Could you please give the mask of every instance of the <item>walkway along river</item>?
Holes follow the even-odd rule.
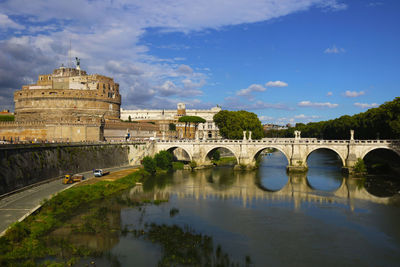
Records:
[[[100,257],[83,259],[81,264],[93,261],[99,266],[106,265],[117,262],[123,266],[155,266],[162,260],[171,260],[162,236],[150,236],[153,229],[155,233],[180,232],[176,229],[185,229],[194,234],[201,234],[212,238],[212,245],[217,252],[222,251],[225,258],[243,265],[248,264],[256,266],[397,266],[400,261],[400,218],[399,195],[380,197],[374,196],[365,187],[365,179],[343,178],[341,172],[341,164],[336,155],[322,151],[315,151],[308,159],[309,170],[307,174],[287,175],[285,169],[287,162],[283,155],[278,152],[270,153],[264,157],[258,170],[245,172],[235,171],[231,168],[218,168],[201,170],[194,172],[180,171],[149,179],[141,186],[137,186],[121,194],[119,202],[115,202],[110,206],[112,211],[105,214],[108,229],[95,234],[82,233],[59,229],[53,232],[51,236],[64,237],[69,236],[70,240],[76,244],[83,245],[102,253]],[[157,201],[158,205],[146,205],[142,206],[126,205],[143,198]],[[75,221],[85,219],[87,215],[81,214],[71,219],[71,225]],[[99,212],[103,203],[99,202]],[[180,228],[173,228],[174,224]]]

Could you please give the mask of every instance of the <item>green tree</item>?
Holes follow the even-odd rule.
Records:
[[[147,156],[143,158],[142,163],[144,167],[145,170],[150,173],[153,174],[156,172],[156,165],[155,161],[152,157],[148,156]]]
[[[264,136],[263,129],[262,125],[256,114],[251,112],[240,110],[242,111],[231,111],[223,110],[214,115],[213,119],[219,129],[220,134],[223,138],[232,139],[243,139],[243,131],[252,131],[252,139],[260,139]]]
[[[205,119],[198,116],[183,116],[178,119],[179,122],[185,122],[185,138],[186,136],[187,128],[188,126],[190,130],[190,126],[192,122],[195,126],[195,130],[196,132],[199,123],[205,123],[206,121]]]
[[[332,120],[317,122],[311,122],[305,125],[298,123],[295,128],[288,129],[282,132],[280,136],[289,137],[293,137],[293,131],[298,130],[302,132],[301,137],[311,137],[325,139],[350,139],[350,129],[355,130],[355,138],[360,139],[374,139],[378,138],[383,139],[400,139],[400,97],[396,97],[393,101],[386,102],[378,107],[370,109],[365,112],[353,115],[354,116],[345,115]],[[265,135],[269,136],[276,133],[272,132]]]
[[[176,125],[173,123],[169,123],[169,130],[172,131],[176,131]]]
[[[130,114],[128,117],[128,121],[131,122],[132,120]]]
[[[155,162],[157,167],[164,170],[168,170],[172,168],[173,157],[172,153],[171,153],[167,151],[161,151],[155,155],[154,158]]]

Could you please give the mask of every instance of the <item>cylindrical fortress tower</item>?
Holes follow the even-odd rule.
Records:
[[[87,75],[85,71],[79,69],[62,67],[54,70],[52,74],[44,75],[40,75],[36,84],[29,85],[25,85],[19,90],[14,93],[15,109],[15,120],[20,122],[25,121],[67,122],[85,122],[92,123],[101,120],[118,120],[120,116],[121,97],[119,93],[119,84],[114,82],[112,78],[96,74],[91,75]]]

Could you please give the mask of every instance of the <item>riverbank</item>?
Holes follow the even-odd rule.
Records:
[[[44,237],[56,228],[62,226],[71,215],[84,208],[91,203],[111,196],[121,191],[129,188],[135,186],[136,182],[143,181],[149,174],[142,170],[136,170],[121,178],[123,171],[120,174],[116,173],[113,175],[106,176],[99,180],[95,178],[73,187],[59,193],[49,200],[44,200],[41,207],[24,221],[16,223],[8,229],[4,236],[0,238],[0,266],[8,266],[19,265],[24,262],[27,265],[35,263],[35,259],[59,255],[59,251],[52,248],[47,247],[48,240]],[[77,250],[77,255],[86,255],[83,251]]]

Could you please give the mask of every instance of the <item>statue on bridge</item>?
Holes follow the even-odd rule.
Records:
[[[301,139],[301,131],[296,130],[294,131],[295,139]]]

